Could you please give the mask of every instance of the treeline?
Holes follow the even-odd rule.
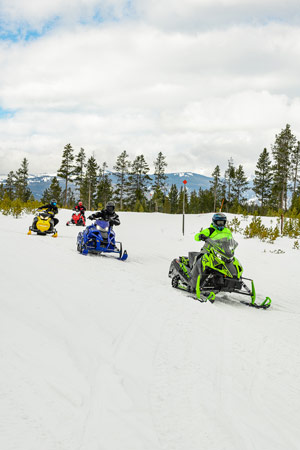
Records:
[[[64,180],[64,189],[62,190],[56,177],[52,181],[51,186],[44,192],[42,201],[47,201],[55,197],[62,206],[73,206],[75,200],[74,193],[70,187],[70,183],[75,184],[76,194],[76,199],[80,198],[89,210],[102,208],[110,200],[115,200],[118,210],[139,211],[163,210],[167,195],[167,190],[165,169],[167,165],[165,156],[160,151],[154,163],[154,182],[149,175],[150,168],[143,155],[137,156],[133,161],[129,161],[129,156],[125,150],[118,157],[112,169],[117,182],[113,186],[112,181],[107,171],[106,161],[99,165],[94,156],[87,157],[85,151],[82,147],[76,156],[70,143],[64,147],[61,165],[56,175]]]
[[[99,209],[105,205],[108,200],[115,200],[118,210],[146,212],[156,211],[175,214],[182,213],[184,200],[186,213],[202,213],[221,210],[234,213],[247,214],[276,215],[283,212],[294,217],[300,214],[300,188],[299,177],[300,143],[292,133],[290,125],[289,124],[276,136],[270,152],[264,147],[257,161],[252,188],[256,195],[257,201],[247,202],[246,193],[250,188],[242,165],[235,166],[232,157],[228,161],[228,166],[223,175],[218,164],[213,171],[210,189],[187,192],[183,185],[179,190],[174,183],[170,188],[166,185],[167,178],[165,171],[167,165],[166,158],[160,151],[154,163],[154,177],[152,181],[149,175],[150,168],[143,154],[139,155],[132,161],[125,150],[117,157],[113,170],[116,180],[114,186],[107,170],[106,162],[99,164],[93,155],[88,158],[83,148],[76,154],[71,144],[64,146],[61,164],[49,188],[44,191],[41,201],[47,203],[54,197],[60,206],[73,207],[76,200],[81,199],[89,210]],[[14,201],[18,199],[23,202],[35,201],[28,186],[28,161],[24,157],[19,170],[8,174],[5,186],[0,184],[0,201]],[[59,178],[63,180],[64,188],[60,187]],[[71,188],[71,183],[75,188],[75,193]]]
[[[271,155],[265,147],[259,156],[256,166],[252,189],[256,193],[257,200],[249,202],[244,194],[250,189],[249,184],[242,165],[235,167],[232,157],[228,161],[228,166],[222,178],[220,168],[216,166],[212,174],[211,188],[206,191],[192,192],[189,199],[189,212],[201,211],[206,212],[219,210],[220,206],[227,212],[243,214],[276,215],[284,213],[294,218],[300,214],[300,187],[299,176],[300,154],[300,142],[292,132],[289,124],[275,137],[275,141],[271,148]]]
[[[224,206],[228,212],[240,212],[241,209],[251,213],[255,211],[262,215],[272,215],[279,212],[288,212],[289,214],[296,215],[300,213],[300,191],[299,174],[300,152],[300,142],[292,132],[289,123],[275,138],[275,142],[271,147],[271,155],[265,147],[259,156],[256,166],[252,189],[256,193],[257,201],[246,204],[245,199],[245,192],[250,188],[242,166],[235,167],[231,158],[228,162],[228,167],[224,175],[224,179],[221,180],[219,166],[216,167],[213,173],[213,185],[214,199],[216,203],[220,202],[223,197],[228,204]]]

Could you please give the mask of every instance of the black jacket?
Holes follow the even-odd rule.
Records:
[[[45,204],[47,205],[44,205],[38,208],[38,210],[46,209],[48,211],[53,212],[54,215],[58,214],[58,210],[57,206],[54,206],[50,204]]]
[[[112,225],[116,225],[116,226],[120,225],[120,221],[119,217],[115,212],[111,214],[106,209],[102,209],[101,211],[95,213],[90,216],[89,215],[89,219],[101,219],[109,222],[111,226]]]

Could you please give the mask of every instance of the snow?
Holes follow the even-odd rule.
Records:
[[[143,213],[120,213],[121,225],[115,231],[130,255],[125,263],[107,257],[77,254],[75,238],[80,228],[64,226],[71,216],[70,211],[60,210],[57,239],[25,234],[34,216],[25,216],[19,219],[0,215],[1,249],[0,352],[0,448],[7,450],[141,450],[298,450],[300,439],[299,419],[300,361],[300,303],[299,250],[292,250],[293,240],[281,237],[273,245],[234,234],[239,244],[236,254],[244,266],[244,275],[255,280],[256,288],[261,297],[270,296],[273,302],[268,311],[249,308],[225,296],[214,303],[201,304],[189,298],[182,292],[172,289],[167,274],[172,258],[200,248],[193,235],[210,224],[211,214],[185,215],[186,236],[181,236],[181,216]],[[274,254],[278,248],[286,253]]]

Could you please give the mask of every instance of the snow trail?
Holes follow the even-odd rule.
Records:
[[[255,310],[235,302],[227,295],[213,304],[202,304],[171,288],[167,274],[172,258],[200,248],[192,237],[199,229],[210,224],[211,214],[186,216],[186,236],[181,237],[181,217],[161,214],[120,213],[121,225],[114,230],[130,256],[125,263],[108,257],[79,255],[76,250],[76,236],[81,227],[65,227],[71,211],[60,210],[59,215],[58,238],[25,235],[33,216],[17,219],[0,215],[1,265],[0,336],[0,448],[7,450],[120,450],[195,450],[200,448],[212,450],[274,450],[299,450],[300,351],[298,344],[300,337],[300,303],[299,251],[293,250],[291,240],[284,238],[272,245],[234,235],[239,243],[236,254],[242,263],[245,275],[255,280],[257,292],[272,297],[272,306],[268,311]],[[270,253],[280,247],[285,254]]]

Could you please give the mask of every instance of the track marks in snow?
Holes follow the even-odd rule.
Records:
[[[239,442],[234,447],[234,439],[228,426],[228,418],[222,412],[223,404],[227,402],[224,384],[230,384],[230,379],[226,373],[228,361],[223,356],[224,346],[229,345],[226,334],[226,328],[223,323],[224,318],[219,314],[214,321],[215,329],[211,330],[204,324],[204,317],[211,314],[212,305],[195,303],[188,304],[184,302],[171,313],[163,333],[155,361],[155,381],[151,390],[152,407],[158,434],[163,448],[167,449],[182,450],[188,448],[192,450],[202,448],[239,449]]]
[[[263,275],[257,260],[260,243],[240,240],[239,257],[258,285],[267,286],[274,305],[269,311],[257,311],[226,299],[213,305],[194,302],[182,293],[171,289],[167,274],[171,259],[189,250],[196,250],[192,230],[183,238],[179,237],[181,225],[179,216],[122,213],[122,226],[115,231],[130,255],[125,264],[107,257],[81,256],[76,251],[76,236],[79,229],[64,227],[63,214],[69,219],[70,212],[60,211],[59,235],[57,239],[26,235],[28,218],[17,220],[4,216],[1,221],[3,282],[2,286],[0,355],[5,369],[0,373],[1,419],[7,425],[0,430],[0,448],[31,450],[50,449],[57,450],[195,450],[200,448],[214,450],[298,450],[299,434],[299,375],[300,355],[296,344],[299,340],[299,306],[287,283],[298,293],[300,287],[296,273],[290,276],[291,264],[280,267],[282,282],[276,284],[274,275],[280,262],[288,262],[280,255],[263,255],[262,261],[269,270]],[[192,221],[195,232],[211,218],[207,215],[187,217],[187,228]],[[295,253],[291,252],[286,256],[296,262]],[[49,288],[52,279],[56,287],[52,292]]]
[[[187,303],[183,301],[181,305],[176,302],[163,332],[155,361],[155,376],[151,391],[151,400],[153,415],[161,446],[165,450],[197,450],[201,448],[216,448],[222,450],[239,450],[270,449],[283,450],[287,447],[296,450],[299,434],[297,423],[299,400],[299,367],[295,365],[295,360],[300,361],[298,347],[290,348],[290,338],[284,339],[281,334],[288,324],[282,324],[278,330],[281,319],[279,314],[267,315],[268,312],[241,307],[232,309],[234,305],[227,303],[204,304],[194,303]],[[274,363],[276,352],[283,353],[286,344],[286,362],[279,357],[277,367]]]

